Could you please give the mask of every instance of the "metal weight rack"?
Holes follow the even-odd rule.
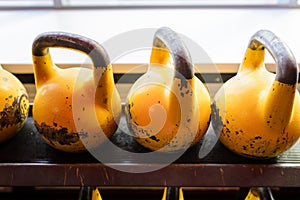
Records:
[[[267,160],[257,160],[240,157],[227,150],[221,143],[217,142],[210,153],[205,158],[199,158],[198,154],[201,147],[202,141],[189,149],[176,161],[158,170],[146,173],[132,173],[124,172],[114,169],[119,166],[126,167],[132,171],[138,171],[142,169],[160,164],[151,162],[141,163],[134,159],[123,158],[119,151],[109,153],[113,162],[108,165],[100,162],[89,153],[75,154],[60,152],[48,146],[40,137],[35,127],[31,112],[23,129],[7,142],[0,145],[0,185],[9,187],[22,186],[73,186],[146,187],[248,187],[256,186],[271,187],[300,187],[300,145],[295,145],[292,149],[275,159]],[[211,72],[209,66],[201,67],[202,71],[196,75],[204,79],[211,90],[212,97],[221,84],[235,75],[238,65],[220,64],[216,66],[223,80],[220,80],[215,72]],[[31,65],[3,65],[4,68],[12,72],[23,82],[27,89],[32,103],[35,94],[33,73]],[[131,136],[123,132],[121,127],[109,140],[123,150],[137,153],[149,151],[136,143]],[[115,79],[123,100],[129,87],[142,73],[130,74],[126,82],[118,82],[129,65],[119,66],[114,65],[115,71]],[[272,64],[267,65],[270,71],[274,71],[276,67]],[[125,126],[125,120],[121,120],[120,127]]]

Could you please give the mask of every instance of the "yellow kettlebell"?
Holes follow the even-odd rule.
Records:
[[[164,187],[164,190],[162,200],[184,200],[183,191],[184,190],[180,187]]]
[[[271,158],[276,157],[290,148],[298,139],[300,135],[300,98],[297,90],[298,78],[298,65],[292,53],[286,44],[272,32],[266,30],[262,30],[257,32],[252,36],[243,61],[240,66],[237,75],[226,82],[218,92],[214,99],[212,121],[215,130],[220,134],[219,139],[227,148],[240,155],[255,158]],[[264,63],[265,49],[268,50],[276,62],[276,74],[267,71]]]
[[[0,64],[0,143],[7,141],[11,138],[22,128],[26,121],[28,115],[29,107],[28,95],[24,86],[15,76],[6,70],[5,71]]]
[[[139,78],[133,85],[128,94],[125,108],[125,112],[129,128],[137,142],[149,149],[155,151],[170,152],[182,150],[186,149],[198,142],[206,132],[210,118],[211,111],[210,104],[210,97],[207,89],[204,85],[194,74],[194,68],[188,51],[180,37],[171,29],[164,27],[159,29],[155,32],[151,55],[150,64],[146,73]]]
[[[81,152],[97,147],[115,132],[121,112],[121,107],[120,98],[115,86],[112,69],[108,55],[102,46],[93,40],[80,35],[62,32],[47,32],[40,35],[34,40],[32,48],[35,80],[37,92],[34,101],[33,112],[33,116],[36,127],[41,136],[48,144],[57,149],[68,152]],[[62,69],[53,64],[49,51],[50,47],[61,47],[79,51],[87,55],[91,59],[94,69],[75,67]]]

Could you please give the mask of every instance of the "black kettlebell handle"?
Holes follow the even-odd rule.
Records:
[[[287,45],[278,37],[273,33],[271,31],[265,30],[260,30],[254,34],[250,40],[249,46],[248,47],[253,50],[260,50],[266,48],[272,56],[274,59],[276,63],[276,80],[282,83],[290,84],[294,84],[298,83],[298,66],[295,58],[293,54]]]
[[[174,31],[169,28],[165,27],[162,27],[155,32],[153,43],[153,47],[162,48],[167,49],[170,53],[173,58],[176,72],[174,76],[178,78],[183,77],[186,79],[190,79],[193,78],[194,74],[194,67],[189,53],[187,49],[181,39]]]
[[[95,68],[102,67],[106,67],[110,64],[110,60],[108,55],[104,48],[99,44],[95,41],[86,37],[79,35],[70,33],[62,32],[46,32],[37,36],[33,43],[32,48],[32,55],[37,56],[44,56],[49,54],[49,48],[54,47],[61,47],[79,51],[88,55],[92,61]]]

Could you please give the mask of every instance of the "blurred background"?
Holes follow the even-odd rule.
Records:
[[[261,29],[267,29],[272,31],[283,39],[290,47],[299,61],[300,59],[300,29],[298,25],[300,17],[299,0],[84,0],[0,0],[0,25],[1,29],[0,38],[0,63],[31,63],[31,45],[35,37],[42,32],[51,31],[66,31],[84,35],[102,43],[119,34],[137,29],[151,28],[156,29],[162,26],[167,26],[193,40],[205,50],[214,63],[239,63],[242,59],[250,38],[255,32]],[[86,60],[84,56],[70,52],[60,53],[60,50],[53,50],[56,61],[60,63],[80,63]],[[125,58],[115,62],[128,63],[143,63],[148,62],[148,54]],[[272,58],[267,57],[265,62],[274,62]]]

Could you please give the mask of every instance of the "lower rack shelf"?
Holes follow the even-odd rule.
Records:
[[[300,187],[300,145],[295,145],[292,149],[276,159],[266,160],[255,160],[238,156],[226,149],[221,143],[217,142],[210,153],[203,158],[199,158],[198,154],[202,144],[202,141],[189,149],[171,163],[164,163],[156,162],[150,159],[145,162],[140,162],[137,155],[148,156],[150,152],[139,145],[125,130],[125,122],[123,117],[118,130],[108,141],[118,147],[112,151],[103,144],[98,152],[109,158],[109,162],[102,162],[90,152],[77,154],[61,152],[50,147],[41,139],[35,128],[33,118],[29,116],[23,129],[18,133],[9,141],[0,146],[0,186],[130,186],[143,186],[147,187],[164,186],[197,187],[248,187],[255,186],[278,187]],[[173,155],[169,153],[161,153],[162,159]],[[131,152],[129,155],[125,152]]]

